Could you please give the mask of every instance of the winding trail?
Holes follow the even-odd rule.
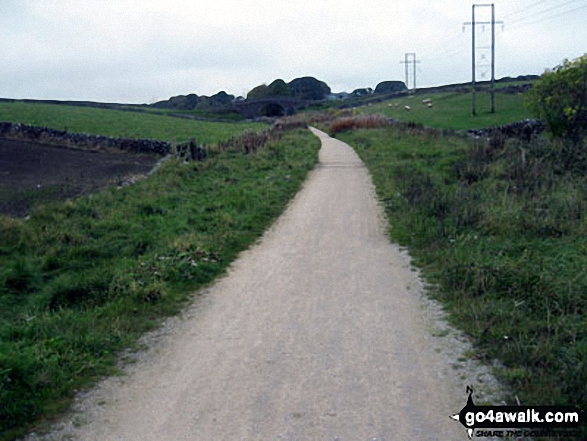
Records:
[[[171,336],[124,378],[107,382],[99,393],[101,402],[75,429],[76,439],[96,441],[279,440],[304,441],[466,440],[465,428],[448,418],[463,407],[467,396],[445,354],[440,354],[423,309],[420,280],[399,248],[388,241],[383,213],[377,202],[369,173],[351,147],[314,129],[322,141],[320,162],[288,209],[256,245],[233,264],[228,275],[206,290]]]

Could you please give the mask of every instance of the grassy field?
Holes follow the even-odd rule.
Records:
[[[181,110],[160,108],[144,106],[140,109],[145,112],[159,114],[163,114],[188,115],[203,119],[218,120],[216,119],[231,121],[242,121],[246,119],[245,115],[235,112],[212,112],[204,110]],[[128,107],[131,111],[137,108]]]
[[[437,93],[427,95],[421,94],[398,98],[369,106],[359,108],[358,112],[373,114],[381,114],[405,122],[411,121],[423,124],[426,126],[444,129],[462,130],[475,129],[506,124],[530,118],[530,112],[525,106],[523,94],[495,93],[496,110],[494,114],[490,113],[490,95],[486,93],[477,93],[477,114],[474,118],[471,114],[471,94],[455,93]],[[421,103],[425,99],[433,99],[433,107],[429,108]],[[405,106],[411,106],[411,111],[405,111]]]
[[[510,387],[511,394],[527,405],[574,404],[587,408],[587,218],[587,183],[585,179],[587,163],[586,157],[562,144],[538,138],[530,143],[503,139],[475,144],[463,138],[445,137],[439,132],[396,127],[342,133],[336,136],[354,147],[369,168],[390,222],[390,234],[395,241],[407,246],[426,277],[435,287],[433,293],[447,305],[454,324],[474,337],[477,352],[470,356],[487,360],[498,359],[504,363],[498,374]]]
[[[229,123],[197,121],[158,115],[155,114],[61,105],[14,102],[15,103],[0,103],[0,121],[22,123],[37,126],[43,126],[75,133],[84,133],[124,138],[142,138],[181,142],[194,138],[201,144],[210,144],[224,141],[246,130],[260,131],[267,128],[267,125],[259,123]]]
[[[163,317],[178,312],[195,291],[223,272],[240,251],[251,245],[283,210],[317,160],[319,141],[305,129],[286,133],[279,141],[272,141],[256,153],[247,155],[239,151],[216,152],[204,162],[168,161],[152,176],[129,187],[108,190],[73,201],[49,205],[35,210],[28,221],[0,217],[0,440],[9,440],[65,409],[75,390],[91,385],[99,376],[113,372],[118,351],[133,344],[141,334],[157,325]]]

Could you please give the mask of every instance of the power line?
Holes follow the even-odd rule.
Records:
[[[524,7],[506,15],[505,17],[508,21],[508,25],[513,24],[522,24],[518,27],[535,24],[541,22],[540,15],[575,4],[581,4],[585,0],[567,0],[555,5],[549,4],[549,0],[538,0]],[[460,54],[467,49],[455,48],[454,45],[461,42],[458,35],[454,35],[452,38],[448,38],[432,49],[425,50],[425,58],[429,61],[444,59]],[[542,19],[543,21],[553,19],[558,17],[581,9],[587,6],[584,4],[578,8],[563,12],[557,15],[547,17]],[[516,16],[522,13],[531,14],[524,17],[517,17]],[[515,16],[513,22],[508,20]],[[528,22],[534,18],[538,20]]]
[[[574,4],[578,4],[576,0],[571,0],[560,4],[554,5],[548,8],[532,12],[523,17],[515,19],[510,24],[520,24],[540,17],[550,12],[559,10],[568,6],[572,6]],[[580,3],[583,3],[584,0],[580,0]]]
[[[518,9],[511,13],[505,15],[508,26],[514,24],[518,28],[522,28],[540,23],[551,21],[566,15],[572,14],[587,8],[587,2],[584,0],[563,0],[554,4],[549,0],[536,0],[538,1],[528,2],[526,7]],[[455,58],[465,53],[467,49],[462,43],[460,35],[456,34],[443,40],[432,49],[425,49],[424,56],[428,63],[451,58]],[[481,62],[475,65],[479,68],[488,70],[489,64],[484,65],[482,60]],[[491,22],[478,22],[476,23],[483,26],[491,24]],[[503,24],[503,22],[495,22],[495,24]],[[484,58],[484,50],[480,50]]]
[[[467,49],[464,47],[453,47],[444,50],[439,53],[435,56],[430,58],[427,58],[427,61],[434,61],[451,57],[467,52]]]
[[[529,9],[532,9],[537,6],[549,0],[539,0],[533,4],[524,8],[519,9],[507,15],[507,18],[510,18],[514,16],[524,12],[528,12]]]
[[[577,11],[587,8],[587,4],[584,4],[576,8],[565,11],[562,11],[561,13],[553,15],[546,17],[538,18],[540,19],[530,22],[523,22],[517,27],[521,27],[528,26],[552,20]]]
[[[425,52],[426,55],[430,55],[436,53],[438,53],[440,49],[444,49],[446,52],[446,49],[451,50],[453,49],[452,44],[456,42],[458,40],[460,40],[460,35],[457,34],[446,40],[427,52]],[[425,57],[428,58],[430,57]]]

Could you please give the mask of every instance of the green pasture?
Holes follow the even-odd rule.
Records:
[[[2,102],[0,106],[0,121],[19,123],[37,126],[42,126],[74,133],[84,133],[124,138],[141,138],[180,142],[195,138],[199,144],[209,144],[222,142],[246,130],[260,131],[267,128],[266,124],[249,122],[245,123],[232,123],[200,121],[178,118],[147,113],[62,105],[17,102],[9,103]]]
[[[472,94],[459,92],[426,94],[422,93],[393,99],[385,102],[370,105],[359,108],[358,112],[373,114],[377,113],[404,122],[412,121],[431,127],[443,129],[464,130],[497,126],[523,120],[531,117],[529,110],[525,107],[524,94],[495,93],[495,113],[490,113],[490,94],[485,92],[477,92],[477,115],[472,117]],[[433,103],[431,108],[421,102],[427,99],[431,99]],[[411,110],[406,110],[404,106],[409,106]]]

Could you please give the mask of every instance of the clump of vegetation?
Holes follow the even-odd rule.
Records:
[[[282,80],[281,79],[277,79],[267,86],[268,85],[263,84],[256,87],[251,90],[247,95],[247,99],[255,99],[269,97],[278,97],[282,96],[287,97],[291,97],[291,91],[289,85]]]
[[[373,114],[371,115],[359,115],[340,117],[333,120],[329,128],[329,135],[334,136],[338,133],[357,129],[368,128],[376,128],[388,126],[390,123],[390,119],[378,114]]]
[[[475,141],[454,137],[446,137],[440,132],[397,125],[389,128],[341,133],[340,137],[354,147],[370,169],[380,198],[390,219],[390,233],[394,239],[410,248],[410,252],[451,312],[453,322],[474,337],[477,343],[477,357],[502,360],[501,378],[508,382],[514,395],[524,404],[575,404],[587,408],[587,260],[587,186],[583,170],[575,165],[582,157],[569,158],[559,153],[563,142],[536,137],[528,141],[502,137]]]
[[[247,95],[247,99],[256,99],[260,98],[281,96],[286,97],[293,97],[304,100],[321,100],[331,93],[331,91],[327,84],[312,77],[295,78],[289,84],[280,79],[274,81],[268,86],[265,84],[253,88]]]
[[[219,144],[218,147],[220,150],[235,151],[247,154],[255,153],[260,149],[264,147],[269,143],[273,141],[277,141],[280,139],[283,132],[272,130],[273,131],[256,132],[252,131],[248,131],[223,143]]]
[[[179,311],[194,291],[222,272],[240,251],[251,245],[283,210],[317,160],[319,141],[307,131],[292,131],[268,140],[246,155],[242,146],[210,149],[205,161],[184,162],[177,160],[167,161],[150,177],[124,189],[111,189],[73,201],[52,204],[37,208],[26,221],[0,216],[0,440],[11,440],[32,426],[64,409],[76,390],[92,384],[98,376],[113,372],[117,355],[121,349],[133,344],[141,333],[153,328],[165,316]]]
[[[270,130],[277,132],[300,128],[306,128],[309,126],[315,126],[325,131],[328,131],[333,122],[338,119],[343,118],[352,117],[354,114],[353,110],[349,109],[340,110],[330,109],[329,110],[320,112],[316,111],[308,111],[276,120]]]
[[[532,110],[537,117],[544,120],[548,129],[555,137],[559,137],[569,141],[576,145],[580,143],[587,133],[587,54],[573,61],[566,60],[552,71],[546,71],[534,85],[529,94],[529,103]]]

